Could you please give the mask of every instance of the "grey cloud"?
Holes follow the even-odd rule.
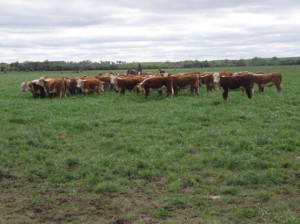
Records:
[[[73,1],[65,0],[40,1],[36,0],[23,0],[24,4],[18,4],[13,0],[3,3],[3,9],[0,15],[0,61],[45,60],[107,60],[144,61],[153,60],[158,61],[196,59],[200,60],[211,59],[229,59],[250,58],[256,56],[296,56],[300,52],[298,39],[300,27],[297,23],[297,19],[290,18],[298,9],[300,2],[293,0],[282,1],[266,0],[256,0],[245,3],[239,0],[221,1],[213,0],[209,1],[199,0],[176,1],[158,0],[147,1],[127,0],[117,0],[109,2],[102,0],[77,0]],[[250,21],[253,15],[268,15],[268,23],[260,19],[257,24]],[[241,14],[244,18],[238,18]]]

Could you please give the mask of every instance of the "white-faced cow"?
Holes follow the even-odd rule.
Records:
[[[87,95],[88,94],[93,93],[97,93],[95,94],[99,95],[100,91],[104,91],[103,84],[104,83],[95,78],[89,78],[87,79],[78,79],[77,82],[77,87],[82,90],[81,91]]]
[[[139,83],[143,81],[146,78],[141,76],[137,75],[139,76],[123,77],[121,77],[111,76],[111,83],[114,87],[116,91],[117,91],[122,95],[126,94],[125,93],[125,90],[131,91],[135,89]]]
[[[248,99],[252,99],[253,93],[253,75],[251,74],[246,74],[234,76],[223,76],[218,73],[214,73],[213,75],[214,79],[214,83],[218,84],[221,91],[222,91],[223,97],[224,100],[227,101],[228,95],[228,91],[231,90],[237,90],[241,89],[245,90],[248,97]]]
[[[34,98],[43,98],[47,95],[46,94],[43,87],[35,83],[35,80],[34,80],[30,82],[25,82],[21,83],[20,90],[22,92],[28,91],[32,92],[33,99]]]

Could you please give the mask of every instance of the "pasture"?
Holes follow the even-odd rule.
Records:
[[[152,92],[147,100],[142,95],[126,92],[124,97],[114,92],[104,92],[98,96],[73,96],[62,99],[33,99],[30,92],[19,92],[20,83],[46,75],[50,77],[77,76],[79,74],[54,72],[36,73],[14,73],[0,74],[0,190],[0,223],[174,223],[300,223],[300,66],[268,67],[225,68],[229,71],[238,71],[267,72],[280,71],[283,75],[283,84],[282,91],[279,95],[273,87],[266,88],[264,93],[255,93],[251,103],[243,92],[230,92],[228,102],[224,102],[220,92],[216,91],[207,93],[205,87],[200,87],[200,96],[192,96],[184,90],[177,97],[167,98]],[[210,69],[216,71],[225,69]]]

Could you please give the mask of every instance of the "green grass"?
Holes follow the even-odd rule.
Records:
[[[112,92],[105,92],[98,96],[73,96],[62,99],[33,99],[30,93],[19,93],[19,83],[34,79],[46,74],[50,77],[73,76],[78,74],[66,73],[14,73],[0,74],[0,105],[1,110],[0,119],[0,222],[11,223],[51,223],[64,222],[81,223],[270,223],[299,223],[300,186],[299,182],[300,166],[300,84],[299,66],[276,67],[222,68],[216,70],[279,71],[283,73],[283,91],[278,95],[274,87],[266,88],[263,94],[255,93],[253,101],[249,102],[245,94],[241,92],[230,92],[228,102],[224,102],[218,91],[207,93],[205,88],[200,88],[200,96],[191,96],[184,91],[174,98],[161,97],[153,91],[147,100],[141,95],[126,92],[125,97]],[[221,196],[217,200],[210,199],[211,195]]]

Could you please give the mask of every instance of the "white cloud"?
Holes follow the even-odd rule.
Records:
[[[57,60],[74,61],[87,60],[98,61],[102,60],[145,61],[165,61],[190,60],[233,59],[258,57],[287,56],[299,56],[300,48],[299,40],[300,20],[299,2],[295,0],[278,1],[274,0],[255,0],[248,3],[238,0],[225,1],[215,0],[192,0],[182,1],[152,0],[146,1],[126,0],[116,0],[112,1],[96,0],[14,0],[6,1],[0,0],[2,11],[0,15],[0,62],[7,62],[31,60],[37,61],[50,60]]]

